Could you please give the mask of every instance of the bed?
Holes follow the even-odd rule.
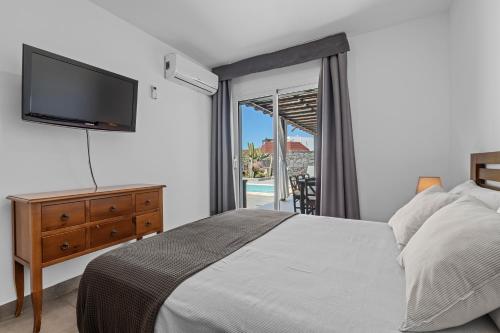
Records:
[[[395,260],[400,251],[396,244],[392,230],[386,223],[350,220],[302,215],[295,215],[263,235],[191,276],[177,286],[160,307],[154,322],[154,332],[204,332],[399,332],[405,309],[405,273]],[[498,172],[486,168],[486,164],[500,162],[500,155],[472,154],[471,178],[481,185],[493,187],[486,182],[490,180],[499,181]],[[489,316],[483,316],[465,325],[440,331],[457,333],[461,332],[478,333],[500,332]]]
[[[404,312],[404,272],[395,259],[399,252],[392,232],[386,223],[347,220],[298,214],[267,234],[193,276],[180,285],[169,297],[160,310],[154,332],[394,332],[398,332]],[[444,332],[499,332],[488,316],[482,318],[463,327],[448,330]]]

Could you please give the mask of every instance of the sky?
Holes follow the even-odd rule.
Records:
[[[273,137],[272,122],[272,117],[268,115],[265,115],[261,112],[256,110],[252,107],[241,105],[242,129],[242,149],[247,149],[249,143],[253,142],[256,148],[260,148],[263,139],[267,138],[272,139]],[[290,125],[288,127],[288,136],[312,137],[312,135],[297,128],[295,128]]]

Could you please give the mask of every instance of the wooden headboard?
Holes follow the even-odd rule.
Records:
[[[496,186],[487,183],[487,181],[491,181],[500,182],[500,169],[491,169],[486,166],[489,165],[496,164],[500,165],[500,151],[495,152],[479,153],[471,154],[471,179],[475,181],[479,186],[495,190],[500,190],[500,185]]]

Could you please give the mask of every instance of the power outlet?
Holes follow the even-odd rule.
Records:
[[[151,97],[154,101],[155,100],[158,98],[157,87],[155,86],[151,86]]]

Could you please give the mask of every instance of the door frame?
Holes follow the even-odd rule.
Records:
[[[232,101],[233,130],[232,137],[234,138],[233,143],[233,166],[236,202],[237,208],[243,208],[243,199],[242,176],[243,166],[241,162],[242,152],[242,147],[241,143],[242,139],[242,119],[239,104],[244,101],[274,96],[277,90],[264,90],[256,93],[241,94],[237,96],[233,96]],[[274,112],[273,114],[273,137],[274,135]],[[275,157],[274,154],[274,147],[273,150],[273,161]],[[273,166],[273,174],[275,172]]]
[[[279,195],[277,192],[279,188],[279,177],[278,173],[280,169],[279,166],[279,145],[277,140],[280,123],[279,118],[279,96],[281,95],[317,88],[319,83],[312,83],[276,89],[269,89],[256,92],[240,94],[236,96],[232,96],[232,111],[233,163],[233,175],[237,209],[243,207],[243,202],[242,175],[243,167],[241,163],[242,149],[241,142],[242,130],[242,122],[239,104],[243,101],[268,97],[272,97],[273,101],[273,161],[276,161],[273,164],[274,186],[274,209],[279,211],[280,207]]]

